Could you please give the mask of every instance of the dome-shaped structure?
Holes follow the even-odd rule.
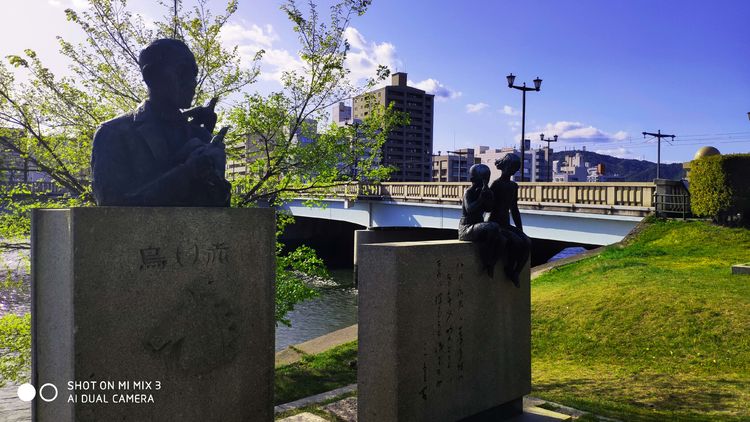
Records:
[[[716,155],[720,155],[720,151],[716,148],[712,146],[706,146],[702,147],[696,152],[694,156],[694,160],[699,159],[703,157]]]

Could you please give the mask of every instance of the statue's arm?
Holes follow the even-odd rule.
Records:
[[[485,190],[478,192],[473,191],[468,188],[464,194],[463,203],[467,213],[470,214],[482,212],[487,210],[492,201],[491,191]]]
[[[144,185],[137,186],[137,177],[134,170],[140,157],[134,157],[132,151],[127,147],[129,139],[124,139],[126,134],[105,124],[96,132],[93,143],[92,158],[93,191],[96,202],[101,206],[155,206],[183,201],[189,193],[192,176],[190,167],[183,165],[179,165]]]
[[[515,227],[522,231],[523,231],[522,222],[518,205],[518,185],[514,185],[514,189],[512,190],[513,194],[510,209],[513,220]]]

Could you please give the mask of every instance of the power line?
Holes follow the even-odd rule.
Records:
[[[723,133],[703,134],[694,134],[682,135],[678,136],[681,138],[690,137],[694,137],[715,136],[731,135],[744,134],[750,134],[750,131],[744,131],[742,132],[727,132]]]

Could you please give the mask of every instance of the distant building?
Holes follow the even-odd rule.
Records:
[[[410,119],[410,125],[394,129],[389,134],[382,151],[382,164],[395,166],[398,170],[391,175],[391,181],[423,182],[430,181],[432,177],[431,171],[432,165],[434,96],[416,88],[407,86],[407,73],[399,72],[392,75],[391,85],[370,92],[376,105],[387,105],[393,103],[396,110],[408,112]],[[368,103],[368,95],[362,95],[354,98],[353,105],[353,119],[364,119],[370,112],[373,104]]]
[[[337,126],[342,126],[353,123],[352,112],[352,106],[346,106],[342,101],[332,107],[332,120]]]
[[[22,184],[31,184],[32,191],[37,192],[42,192],[54,195],[59,195],[68,191],[54,183],[52,177],[50,176],[35,164],[30,158],[26,157],[12,149],[0,146],[0,186],[11,187]],[[16,130],[5,130],[11,136],[22,136],[21,132]],[[85,179],[88,174],[85,173],[78,175]]]
[[[553,176],[553,182],[583,182],[587,181],[589,163],[583,162],[583,158],[581,154],[577,152],[575,155],[568,155],[564,157],[563,163],[558,160],[553,161],[553,167],[554,171]]]
[[[2,149],[0,152],[0,183],[10,185],[23,183],[44,182],[52,182],[51,178],[34,164],[30,159],[22,157],[19,153],[9,149]]]
[[[525,181],[538,182],[548,181],[548,164],[553,152],[551,148],[544,147],[535,149],[525,149],[524,165]],[[511,153],[521,157],[521,152],[514,147],[507,147],[499,149],[491,149],[486,146],[478,146],[476,149],[477,152],[475,156],[478,162],[485,164],[491,168],[491,181],[499,177],[501,173],[495,167],[495,160],[499,159]],[[513,180],[520,181],[520,169],[512,177]]]
[[[624,177],[615,174],[605,175],[605,167],[602,163],[592,167],[589,162],[583,162],[583,158],[579,151],[573,155],[565,156],[563,163],[558,160],[553,161],[553,182],[609,182],[624,181]]]
[[[432,182],[460,182],[469,180],[468,170],[475,162],[474,149],[469,148],[465,148],[454,151],[449,151],[444,155],[436,155],[432,157]]]
[[[248,174],[251,164],[257,160],[260,154],[263,154],[266,144],[261,135],[257,134],[249,135],[244,143],[233,146],[228,152],[234,158],[228,159],[226,170],[226,179],[231,181]],[[305,119],[292,138],[293,143],[298,142],[302,144],[308,144],[316,141],[317,129],[317,121],[313,119]],[[275,142],[272,140],[268,142],[268,147],[272,149]],[[289,133],[289,130],[284,130],[285,135]]]

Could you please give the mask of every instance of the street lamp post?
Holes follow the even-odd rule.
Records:
[[[542,80],[538,77],[533,80],[535,88],[527,87],[525,82],[520,86],[513,85],[516,76],[511,73],[507,77],[508,87],[520,90],[522,91],[522,124],[521,147],[521,181],[524,181],[525,157],[525,115],[526,93],[528,91],[540,91],[540,88]]]
[[[548,158],[547,156],[548,178],[548,182],[552,182],[551,173],[551,162],[550,143],[553,142],[557,142],[558,136],[559,135],[554,135],[553,138],[546,138],[546,140],[543,133],[539,135],[542,142],[547,142],[547,150]]]

